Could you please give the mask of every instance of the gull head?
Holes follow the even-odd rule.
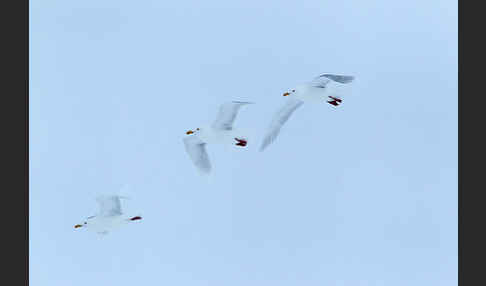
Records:
[[[188,135],[194,134],[196,132],[200,130],[200,128],[196,128],[196,130],[189,130],[185,133]]]
[[[286,92],[282,95],[284,96],[288,96],[294,93],[295,93],[295,89],[293,89],[289,92]]]
[[[87,222],[85,222],[81,224],[77,224],[73,227],[75,228],[79,228],[84,227],[87,225]]]

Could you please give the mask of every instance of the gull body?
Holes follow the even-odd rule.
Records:
[[[288,96],[292,96],[303,101],[307,103],[314,103],[321,104],[331,99],[331,97],[342,99],[344,95],[348,92],[348,87],[344,84],[338,83],[333,81],[329,81],[325,86],[317,86],[310,83],[297,85],[294,90],[294,92],[290,92]]]
[[[194,136],[196,136],[200,139],[207,144],[214,144],[233,145],[235,142],[235,137],[246,137],[242,133],[240,129],[233,128],[228,130],[229,129],[219,129],[213,128],[209,125],[200,128],[194,132]]]

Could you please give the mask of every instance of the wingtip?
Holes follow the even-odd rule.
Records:
[[[255,102],[251,102],[241,101],[232,101],[232,103],[241,104],[255,104]]]
[[[211,172],[209,171],[203,171],[199,172],[199,175],[203,177],[208,177],[209,176]]]
[[[328,74],[322,74],[316,78],[325,77],[334,81],[345,84],[354,81],[355,77],[356,76],[337,74],[332,74],[326,73]]]
[[[204,176],[206,176],[210,174],[211,172],[211,168],[206,169],[204,168],[197,168],[197,170],[199,174],[199,175]]]
[[[269,144],[262,144],[259,149],[259,152],[263,152],[266,148],[268,145]]]

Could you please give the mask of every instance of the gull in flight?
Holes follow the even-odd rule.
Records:
[[[120,198],[125,198],[117,195],[110,195],[108,196],[101,196],[96,199],[99,205],[99,211],[97,215],[91,216],[86,219],[83,223],[74,225],[74,228],[86,228],[89,230],[97,232],[99,234],[106,234],[111,231],[121,226],[137,220],[141,220],[143,218],[139,216],[129,217],[124,216],[121,210]]]
[[[209,126],[198,128],[186,132],[186,135],[190,135],[183,139],[186,151],[190,158],[201,174],[208,174],[211,170],[211,166],[206,149],[206,144],[220,144],[235,145],[241,147],[245,147],[249,140],[238,130],[233,128],[233,124],[235,120],[240,107],[254,103],[250,102],[233,101],[221,104],[216,120]]]
[[[282,95],[289,98],[285,105],[275,114],[270,124],[260,147],[261,152],[276,139],[279,133],[281,128],[295,110],[305,102],[317,104],[324,102],[326,102],[336,107],[340,105],[343,101],[342,96],[345,91],[345,86],[354,80],[353,76],[329,74],[323,74],[306,83],[301,84],[297,86],[289,92],[286,92]]]

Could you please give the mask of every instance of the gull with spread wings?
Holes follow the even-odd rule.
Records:
[[[247,146],[248,140],[245,135],[241,135],[241,131],[232,127],[240,107],[254,103],[250,102],[233,101],[221,104],[216,120],[209,126],[198,128],[186,132],[186,135],[190,135],[183,139],[186,151],[190,158],[201,174],[208,174],[211,170],[211,164],[206,149],[206,144],[222,144],[233,145],[243,147]]]
[[[97,232],[99,234],[107,234],[108,232],[128,223],[143,219],[139,216],[129,217],[124,216],[121,210],[121,205],[120,198],[125,198],[117,195],[110,195],[108,196],[100,196],[96,199],[99,205],[99,211],[97,215],[91,216],[86,219],[83,223],[74,225],[75,228],[86,228],[89,230]]]
[[[343,94],[346,93],[346,85],[354,80],[353,76],[329,74],[323,74],[306,83],[300,84],[290,91],[283,94],[283,96],[290,97],[286,103],[274,116],[270,124],[260,147],[260,151],[262,151],[275,140],[280,132],[280,129],[289,118],[294,111],[306,102],[309,103],[318,104],[326,102],[336,107],[342,103]]]

